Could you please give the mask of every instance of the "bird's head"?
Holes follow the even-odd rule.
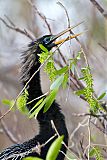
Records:
[[[39,55],[42,51],[40,47],[40,43],[41,44],[50,51],[53,47],[58,46],[58,45],[63,43],[68,40],[75,38],[80,35],[81,35],[81,33],[77,34],[71,35],[66,38],[58,40],[56,39],[58,38],[66,33],[72,29],[77,26],[76,24],[76,26],[68,28],[65,30],[56,35],[46,35],[36,40],[31,42],[28,46],[27,52],[26,50],[22,55],[22,61],[23,65],[22,70],[22,78],[20,78],[24,81],[28,80],[29,76],[30,76],[30,72],[33,67],[37,65],[37,67],[40,66]]]
[[[59,44],[63,43],[68,40],[75,38],[80,35],[81,35],[81,33],[68,36],[69,37],[59,40],[57,40],[58,38],[66,33],[72,29],[74,27],[69,27],[71,28],[68,28],[65,30],[56,35],[46,35],[40,38],[36,41],[34,41],[28,46],[32,46],[31,47],[38,43],[39,44],[41,44],[49,50],[50,50],[54,47],[59,45]]]

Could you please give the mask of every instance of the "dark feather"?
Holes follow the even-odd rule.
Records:
[[[39,134],[32,139],[28,140],[28,141],[21,144],[17,144],[4,150],[1,154],[0,152],[0,160],[4,160],[7,159],[12,160],[13,157],[16,157],[17,160],[22,159],[22,154],[24,158],[25,157],[32,156],[37,156],[44,159],[46,158],[46,155],[49,148],[52,143],[57,137],[56,137],[43,147],[42,147],[39,155],[36,151],[32,152],[31,152],[34,147],[36,148],[38,144],[43,144],[51,138],[55,133],[55,129],[52,126],[51,121],[52,119],[54,123],[58,132],[60,135],[64,135],[64,141],[68,146],[68,133],[66,128],[64,115],[61,112],[61,110],[58,104],[54,101],[50,108],[49,109],[46,113],[43,113],[43,109],[40,111],[37,117],[38,123],[39,121],[40,129]],[[40,66],[40,64],[38,54],[42,53],[41,52],[39,45],[41,43],[44,45],[43,41],[44,37],[43,37],[32,43],[28,45],[28,50],[23,53],[22,56],[22,61],[21,76],[21,80],[24,86],[26,84],[29,79]],[[43,94],[41,89],[40,76],[40,72],[37,72],[36,74],[30,82],[27,88],[29,94],[27,102],[28,102],[42,95]],[[38,101],[36,100],[26,106],[30,111]],[[56,160],[64,160],[64,155],[61,153],[60,152]],[[63,145],[61,149],[65,154],[66,152],[67,148]],[[47,48],[47,49],[51,49],[48,48],[48,45]]]

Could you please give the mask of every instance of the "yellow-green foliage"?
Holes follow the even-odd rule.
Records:
[[[28,91],[26,89],[23,94],[20,96],[19,97],[17,100],[17,104],[16,102],[18,110],[22,113],[27,114],[28,112],[26,105],[28,97]]]
[[[44,71],[45,69],[45,71],[48,75],[51,81],[54,81],[56,77],[56,70],[54,64],[53,58],[52,58],[46,63],[45,67]]]
[[[82,80],[86,83],[86,84],[85,88],[82,90],[77,91],[76,94],[79,95],[83,95],[86,100],[89,104],[90,108],[91,111],[95,113],[99,110],[97,109],[100,108],[100,104],[99,104],[97,99],[93,96],[94,91],[93,86],[93,80],[92,75],[90,71],[90,67],[89,66],[85,66],[87,67],[81,69],[81,71],[83,75],[83,77],[79,79]]]
[[[41,63],[41,64],[45,62],[45,61],[48,57],[49,56],[50,56],[48,60],[49,61],[46,61],[44,70],[48,75],[51,81],[55,80],[56,76],[56,70],[54,65],[54,61],[52,55],[53,54],[50,50],[50,52],[41,44],[39,45],[42,50],[42,52],[43,53],[39,54],[39,60]]]
[[[90,150],[90,154],[89,152],[90,158],[93,157],[97,159],[95,160],[104,160],[102,155],[100,147],[96,146],[97,147],[92,147]]]

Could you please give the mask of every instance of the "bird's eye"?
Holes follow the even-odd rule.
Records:
[[[46,37],[45,39],[44,37],[44,43],[47,44],[50,42],[50,37]]]

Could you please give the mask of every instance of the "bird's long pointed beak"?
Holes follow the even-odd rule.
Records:
[[[67,38],[62,39],[58,41],[56,41],[54,42],[56,46],[57,45],[60,44],[71,39],[76,38],[76,37],[81,35],[83,33],[78,33],[80,34],[75,34],[67,37]]]
[[[83,33],[76,34],[69,36],[66,38],[62,39],[58,41],[56,41],[56,39],[68,32],[82,23],[84,22],[81,22],[76,25],[72,27],[70,27],[56,35],[53,35],[51,40],[52,42],[55,41],[54,44],[57,45],[69,40],[75,38]]]

